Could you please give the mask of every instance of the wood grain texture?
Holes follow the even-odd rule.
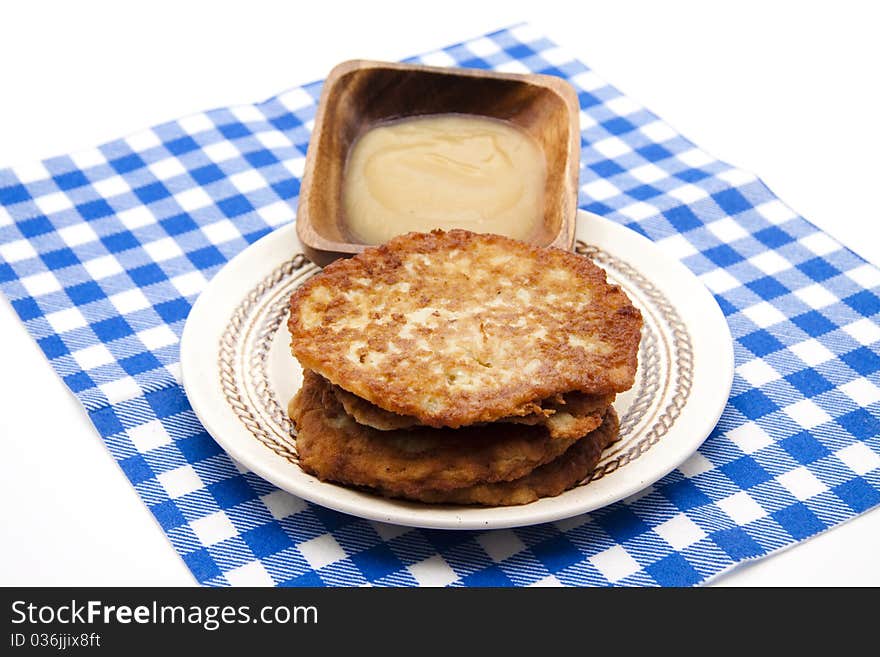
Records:
[[[348,151],[359,136],[377,123],[410,116],[447,113],[475,114],[508,121],[529,133],[544,151],[547,167],[542,228],[532,241],[542,246],[554,246],[568,250],[573,246],[577,203],[580,145],[578,102],[574,89],[560,77],[532,74],[510,74],[479,70],[353,60],[339,64],[332,70],[324,85],[307,154],[297,213],[297,234],[309,258],[320,265],[361,252],[367,247],[347,231],[342,201],[342,180]]]

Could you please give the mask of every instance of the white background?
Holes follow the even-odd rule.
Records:
[[[880,264],[880,168],[879,15],[869,2],[597,2],[436,0],[432,2],[163,2],[144,3],[82,2],[22,2],[0,4],[0,167],[90,147],[147,126],[217,106],[253,102],[324,76],[335,63],[349,58],[399,59],[527,20],[633,98],[648,107],[709,153],[759,175],[787,204],[870,261]],[[193,578],[104,447],[77,402],[57,378],[4,299],[0,303],[0,446],[0,585],[193,585]],[[715,583],[731,585],[880,585],[880,512],[879,508],[808,542],[721,576]]]

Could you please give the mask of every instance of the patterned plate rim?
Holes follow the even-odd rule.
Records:
[[[651,241],[608,220],[580,212],[577,251],[594,259],[599,265],[622,270],[629,280],[638,280],[642,293],[649,296],[673,338],[675,363],[668,366],[675,377],[675,391],[646,436],[613,459],[600,463],[588,483],[555,498],[549,498],[521,507],[474,508],[434,507],[386,499],[315,480],[296,467],[295,441],[268,430],[251,408],[241,388],[240,337],[252,310],[272,289],[293,276],[299,279],[310,264],[299,255],[292,225],[278,230],[248,248],[215,276],[192,310],[181,343],[181,367],[185,387],[196,414],[216,440],[239,462],[282,488],[318,504],[376,520],[416,526],[450,528],[512,527],[562,518],[593,510],[629,495],[667,474],[697,448],[715,425],[729,393],[733,370],[732,344],[727,325],[714,299],[687,269],[663,255]],[[698,317],[712,328],[698,331],[696,350],[714,331],[713,348],[719,355],[714,371],[716,381],[709,395],[694,383],[700,376],[694,341],[688,329]],[[666,451],[665,442],[675,443],[674,454],[667,454],[653,467],[639,467],[627,486],[608,487],[606,483],[621,479],[608,476],[624,467],[628,473],[635,465],[655,460],[643,458],[648,451]],[[211,341],[215,347],[210,371],[217,371],[216,386],[195,375],[205,364]],[[707,403],[711,405],[704,413],[686,412],[696,403]],[[257,352],[252,367],[265,367],[266,354]],[[673,279],[677,284],[657,284],[656,278]],[[214,332],[216,341],[194,337]],[[243,445],[246,435],[259,451]],[[681,417],[686,425],[699,424],[697,431],[691,426],[681,431]],[[679,437],[675,441],[660,440],[672,433]],[[281,263],[266,273],[266,263]],[[269,251],[284,255],[266,258]],[[263,272],[257,277],[257,259]],[[687,288],[689,296],[681,293],[680,286]],[[582,228],[591,223],[590,235]],[[678,312],[684,309],[692,322]],[[261,246],[261,258],[254,257]]]
[[[610,274],[630,292],[632,283],[652,303],[642,311],[655,321],[645,323],[640,354],[640,378],[637,395],[620,419],[621,439],[579,485],[594,482],[642,456],[669,432],[687,401],[691,388],[693,361],[690,335],[665,295],[629,264],[600,248],[578,240],[575,247],[576,252],[611,270]],[[283,329],[287,311],[286,299],[293,290],[320,270],[310,265],[303,254],[296,254],[253,287],[235,310],[221,339],[217,363],[224,395],[231,409],[256,440],[294,464],[298,464],[294,430],[285,412],[285,401],[277,398],[269,382],[268,359],[275,332]],[[672,334],[672,345],[664,345],[675,361],[674,372],[667,371],[665,377],[659,376],[658,368],[651,366],[659,357],[657,344],[660,340],[652,325],[662,321]],[[664,389],[661,398],[668,401],[662,409],[655,409],[646,431],[631,439],[626,435],[644,419],[661,384]],[[268,305],[271,311],[261,313],[261,322],[247,322],[254,312]],[[268,428],[255,411],[272,418],[273,425]],[[247,381],[253,381],[253,395],[247,388]],[[235,367],[241,357],[243,367]]]

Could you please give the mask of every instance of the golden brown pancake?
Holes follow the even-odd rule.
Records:
[[[365,486],[415,499],[426,491],[447,491],[482,483],[515,480],[559,456],[580,438],[552,438],[546,427],[497,423],[485,426],[454,429],[440,429],[421,427],[392,431],[379,431],[358,423],[346,413],[327,381],[313,372],[306,370],[302,387],[289,405],[289,412],[297,431],[296,443],[301,468],[320,479],[358,486]],[[590,430],[599,426],[601,418],[597,416]]]
[[[601,457],[603,450],[619,439],[619,424],[617,415],[613,408],[608,408],[602,425],[578,441],[558,458],[535,469],[520,479],[503,482],[481,484],[449,491],[423,491],[416,499],[421,502],[494,506],[503,506],[527,504],[540,498],[556,496],[580,483],[592,472]]]
[[[575,392],[555,396],[540,403],[539,410],[524,416],[517,416],[499,419],[497,422],[546,426],[552,438],[578,438],[593,430],[600,422],[606,408],[613,403],[615,395],[587,395]],[[333,384],[334,394],[345,410],[358,423],[383,431],[411,428],[420,425],[418,418],[392,413],[366,401]]]
[[[416,418],[421,424],[436,427],[459,427],[541,412],[540,400],[576,390],[588,395],[606,395],[624,391],[633,385],[642,320],[639,312],[618,286],[607,284],[605,272],[585,257],[553,248],[540,248],[504,237],[454,230],[406,234],[347,260],[337,260],[298,289],[292,297],[289,324],[292,351],[304,368],[313,370],[340,387],[386,411]]]

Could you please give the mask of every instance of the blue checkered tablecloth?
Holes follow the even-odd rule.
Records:
[[[518,26],[412,59],[429,64],[544,73],[567,78],[579,92],[582,135],[581,206],[642,233],[682,260],[714,292],[735,337],[736,372],[731,399],[717,427],[701,449],[680,468],[635,497],[593,513],[552,524],[492,532],[425,531],[370,522],[312,505],[281,491],[233,463],[198,423],[180,385],[178,342],[188,311],[207,282],[233,255],[293,218],[320,82],[293,89],[259,104],[218,109],[164,124],[88,150],[0,171],[0,287],[59,375],[79,399],[116,460],[198,581],[207,585],[688,585],[700,583],[743,560],[758,558],[825,530],[880,504],[880,272],[793,212],[753,175],[716,160],[528,26]]]

